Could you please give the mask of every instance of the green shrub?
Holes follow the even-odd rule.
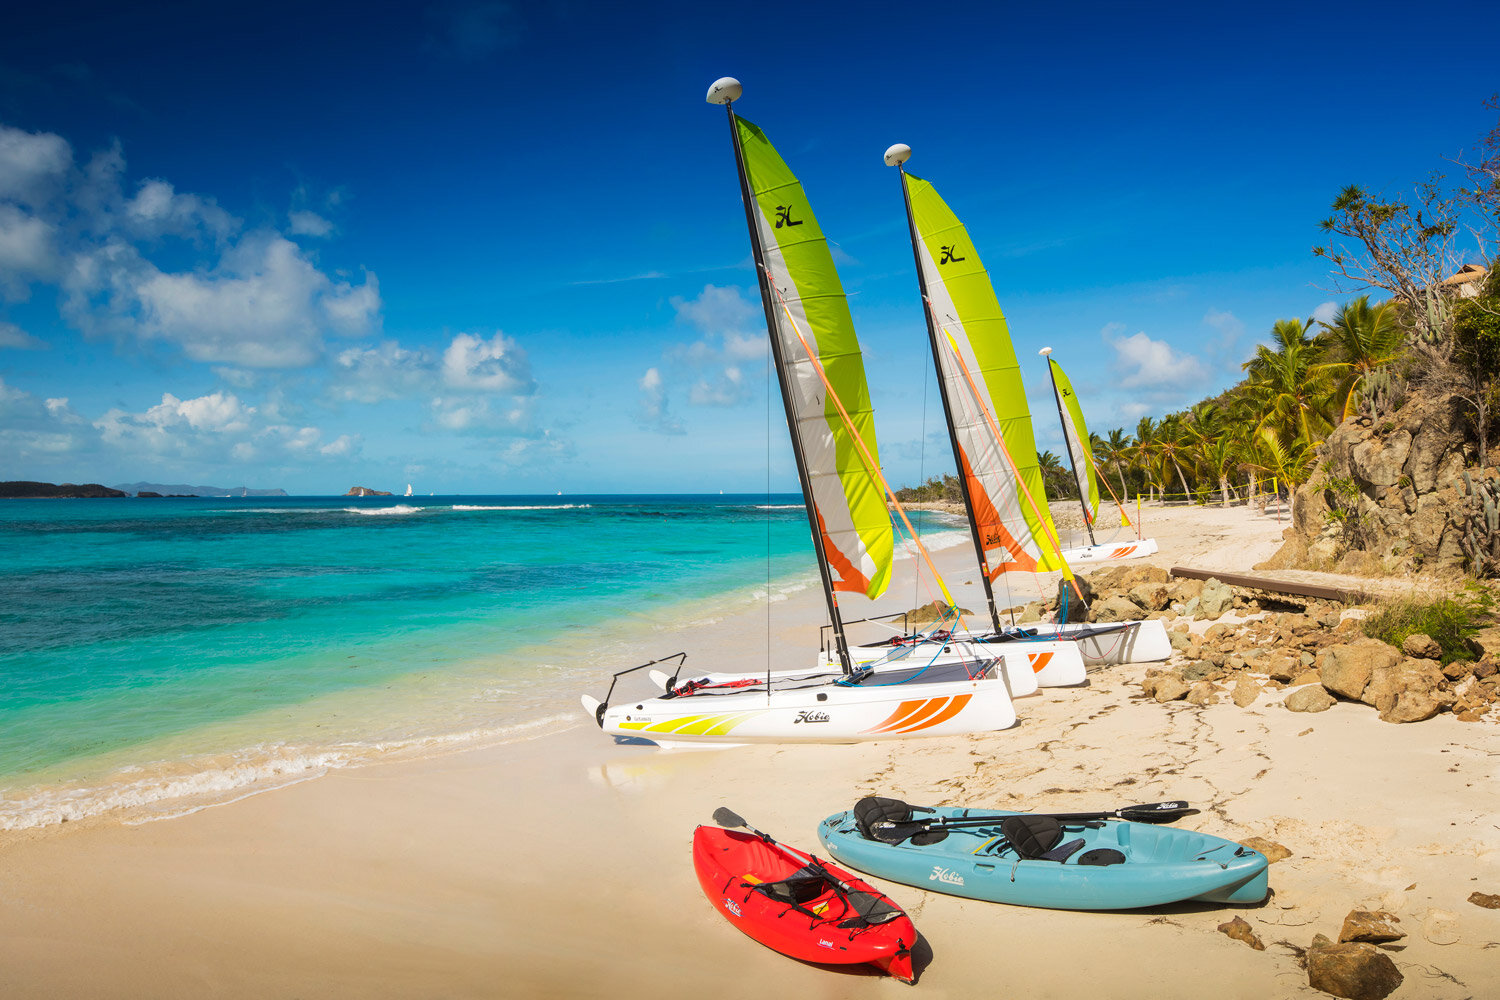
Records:
[[[1474,658],[1478,653],[1472,637],[1489,624],[1495,605],[1495,599],[1490,592],[1478,584],[1469,583],[1457,594],[1428,603],[1407,597],[1389,604],[1363,621],[1363,633],[1399,648],[1411,634],[1425,634],[1434,639],[1442,650],[1440,659],[1443,664]]]

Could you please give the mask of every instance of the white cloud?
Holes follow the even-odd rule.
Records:
[[[13,299],[26,299],[29,282],[40,280],[51,280],[60,272],[61,264],[58,247],[59,234],[55,225],[31,215],[16,205],[0,203],[0,295]]]
[[[33,336],[14,324],[4,321],[0,321],[0,349],[40,350],[48,348],[47,342]]]
[[[639,412],[642,423],[663,433],[676,434],[685,433],[681,422],[671,417],[668,412],[668,402],[664,382],[659,369],[653,366],[647,370],[638,382],[638,386],[641,391]]]
[[[72,164],[72,151],[68,143],[58,135],[47,133],[30,133],[0,124],[0,197],[34,207],[47,200],[57,192]]]
[[[758,305],[745,297],[739,288],[707,284],[695,299],[687,299],[677,296],[669,300],[678,313],[678,320],[706,332],[715,333],[725,330],[743,330],[755,321]]]
[[[125,161],[118,145],[93,155],[83,167],[75,163],[69,145],[57,135],[32,135],[0,126],[0,194],[11,198],[0,202],[0,294],[21,299],[38,280],[60,286],[63,316],[86,335],[112,337],[122,345],[133,341],[171,344],[194,362],[224,362],[251,368],[290,368],[311,365],[323,355],[327,336],[365,336],[378,330],[381,304],[377,277],[366,272],[357,283],[325,273],[312,256],[281,234],[265,228],[240,234],[241,223],[209,197],[176,190],[170,181],[156,177],[142,181],[131,195],[125,194]],[[184,265],[179,239],[188,240],[200,250]],[[294,219],[294,228],[316,228],[312,212]]]
[[[443,383],[448,387],[512,395],[527,395],[535,390],[526,354],[515,342],[497,331],[488,341],[473,334],[457,334],[444,353],[442,364]]]
[[[1310,319],[1314,321],[1325,323],[1331,323],[1339,308],[1336,303],[1329,301],[1321,304],[1313,310]]]
[[[1116,385],[1123,389],[1176,387],[1207,378],[1206,368],[1196,356],[1182,354],[1165,341],[1154,340],[1142,331],[1127,337],[1119,335],[1119,324],[1112,324],[1101,330],[1101,336],[1115,351],[1115,369]]]
[[[26,463],[45,464],[52,460],[83,452],[94,442],[95,436],[85,421],[70,410],[67,399],[55,398],[42,401],[25,391],[8,385],[0,377],[0,468],[14,469]]]
[[[289,232],[293,235],[309,236],[320,238],[329,236],[333,231],[333,223],[314,212],[304,210],[294,210],[289,213]]]
[[[123,205],[123,215],[132,234],[142,239],[154,239],[169,235],[191,238],[204,231],[216,240],[223,240],[239,228],[241,222],[222,209],[211,199],[191,194],[178,194],[170,183],[159,179],[151,179],[142,183],[136,195]]]
[[[329,457],[351,457],[359,453],[362,449],[362,437],[355,435],[344,434],[319,449],[320,454]]]
[[[350,347],[339,353],[334,360],[334,374],[329,390],[336,399],[372,403],[431,392],[434,380],[434,362],[426,352],[404,349],[396,341],[385,341],[373,347]]]
[[[711,383],[706,380],[699,380],[693,387],[690,393],[690,401],[696,405],[733,406],[753,398],[753,388],[747,385],[740,368],[729,365],[718,379]]]

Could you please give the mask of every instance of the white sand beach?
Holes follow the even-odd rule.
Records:
[[[612,742],[582,716],[571,731],[497,747],[351,769],[170,819],[131,825],[116,816],[5,835],[0,840],[0,995],[9,998],[367,998],[897,996],[908,988],[864,970],[840,971],[793,962],[747,939],[716,913],[696,884],[689,855],[692,830],[723,804],[789,844],[816,847],[815,824],[872,792],[921,803],[1074,811],[1180,798],[1200,809],[1177,825],[1236,840],[1264,836],[1292,852],[1270,868],[1271,900],[1254,908],[1185,905],[1131,913],[1073,913],[998,906],[882,883],[920,930],[918,995],[1162,998],[1317,996],[1288,944],[1304,949],[1318,932],[1334,938],[1351,908],[1385,908],[1408,935],[1389,953],[1406,979],[1394,997],[1490,996],[1500,990],[1500,912],[1468,903],[1470,892],[1500,893],[1500,726],[1441,717],[1414,725],[1383,724],[1368,707],[1343,703],[1317,715],[1287,712],[1269,690],[1252,706],[1160,704],[1139,697],[1144,665],[1098,668],[1084,689],[1046,689],[1017,703],[1021,724],[1002,733],[839,746],[775,746],[674,753]],[[816,644],[822,597],[812,588],[762,609],[685,634],[662,628],[661,645],[641,658],[687,648],[691,664],[728,668],[805,660]],[[1275,516],[1240,508],[1147,508],[1143,526],[1161,545],[1150,563],[1242,572],[1272,553],[1281,539]],[[978,611],[984,603],[969,547],[939,553],[959,602]],[[906,578],[875,606],[886,613],[927,601]],[[1259,952],[1215,929],[1238,914],[1268,946]]]

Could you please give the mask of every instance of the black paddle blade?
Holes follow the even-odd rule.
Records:
[[[746,821],[736,813],[726,807],[719,807],[714,811],[712,818],[715,823],[726,828],[748,827]]]
[[[1192,811],[1192,807],[1186,801],[1177,800],[1123,807],[1115,814],[1128,821],[1151,823],[1171,822]]]

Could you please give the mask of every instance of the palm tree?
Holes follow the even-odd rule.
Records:
[[[1152,417],[1142,417],[1138,423],[1136,431],[1136,439],[1132,450],[1134,466],[1142,472],[1153,500],[1155,491],[1164,489],[1164,485],[1157,474],[1157,461],[1159,429]]]
[[[1108,467],[1113,468],[1119,480],[1120,492],[1117,499],[1122,503],[1128,494],[1124,470],[1130,463],[1134,442],[1123,430],[1117,428],[1110,431],[1107,438],[1100,438],[1096,435],[1092,435],[1095,455],[1101,469]]]
[[[1317,346],[1303,337],[1292,335],[1301,333],[1301,321],[1284,320],[1277,323],[1275,334],[1281,346],[1274,350],[1264,345],[1258,346],[1256,356],[1242,366],[1249,375],[1246,388],[1259,413],[1256,432],[1266,427],[1272,427],[1285,447],[1299,438],[1309,443],[1321,440],[1333,425],[1327,413],[1333,381],[1331,373],[1318,365]]]
[[[1044,488],[1049,497],[1076,497],[1077,493],[1076,481],[1064,466],[1059,456],[1049,450],[1037,452],[1038,464],[1042,475]]]
[[[1169,478],[1169,473],[1175,469],[1185,496],[1191,497],[1192,491],[1188,484],[1180,461],[1187,460],[1189,441],[1186,423],[1182,414],[1171,414],[1163,418],[1158,428],[1157,449],[1157,459],[1163,470],[1163,478]]]
[[[1337,399],[1341,399],[1341,420],[1348,420],[1361,402],[1369,403],[1368,416],[1375,417],[1377,409],[1375,374],[1400,357],[1406,337],[1400,325],[1394,300],[1371,307],[1368,294],[1349,301],[1339,309],[1331,322],[1324,325],[1334,359],[1316,367],[1337,380],[1334,390]]]

